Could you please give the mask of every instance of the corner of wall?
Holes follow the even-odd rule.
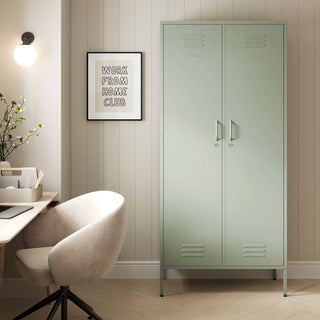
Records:
[[[71,88],[71,15],[71,0],[66,0],[61,2],[61,54],[61,149],[61,161],[62,165],[61,170],[61,201],[65,201],[71,198],[71,132],[70,128],[71,122],[71,96],[70,92]]]

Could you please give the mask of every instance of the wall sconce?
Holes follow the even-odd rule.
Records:
[[[23,43],[15,48],[13,55],[15,62],[21,66],[26,67],[32,65],[35,61],[37,57],[37,54],[35,48],[30,45],[33,41],[34,39],[34,35],[30,32],[26,32],[22,34],[21,39]]]

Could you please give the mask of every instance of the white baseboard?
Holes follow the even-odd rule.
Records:
[[[160,261],[117,261],[115,265],[110,273],[107,278],[112,279],[159,279],[160,275]]]
[[[193,270],[171,269],[166,271],[166,278],[169,279],[271,279],[272,275],[272,271],[270,270],[212,270]],[[160,265],[159,261],[118,261],[109,275],[107,279],[159,279],[160,271]],[[21,278],[17,279],[8,278],[3,280],[2,289],[2,297],[45,297],[45,289],[40,287],[34,287]],[[320,261],[290,261],[288,264],[288,279],[320,279]],[[282,271],[278,270],[278,278],[282,278]]]
[[[235,269],[231,270],[221,269],[210,270],[204,269],[200,270],[184,269],[168,269],[165,275],[167,279],[209,279],[207,278],[216,279],[270,279],[272,276],[272,270],[247,270]],[[113,279],[159,279],[160,271],[160,265],[159,261],[118,261],[109,275],[108,278]],[[288,261],[288,279],[320,279],[320,261]],[[282,278],[282,272],[280,269],[277,273],[278,278]]]
[[[320,261],[292,261],[288,262],[288,278],[291,279],[320,279]]]

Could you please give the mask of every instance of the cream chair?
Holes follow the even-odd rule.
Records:
[[[33,312],[56,300],[47,319],[52,319],[61,303],[61,319],[67,319],[67,300],[69,299],[83,310],[91,317],[98,320],[102,319],[88,305],[69,290],[69,285],[81,282],[86,282],[103,278],[110,272],[120,252],[125,236],[127,214],[124,197],[119,194],[109,191],[97,191],[80,196],[63,203],[42,214],[23,231],[23,238],[27,249],[16,251],[16,265],[22,276],[33,284],[39,286],[46,286],[58,285],[60,289],[18,316],[14,320],[21,319]]]

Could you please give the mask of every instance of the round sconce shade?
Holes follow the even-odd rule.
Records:
[[[18,46],[17,46],[13,54],[15,62],[21,66],[26,67],[32,65],[35,61],[37,57],[37,54],[35,48],[28,44],[22,44]]]

